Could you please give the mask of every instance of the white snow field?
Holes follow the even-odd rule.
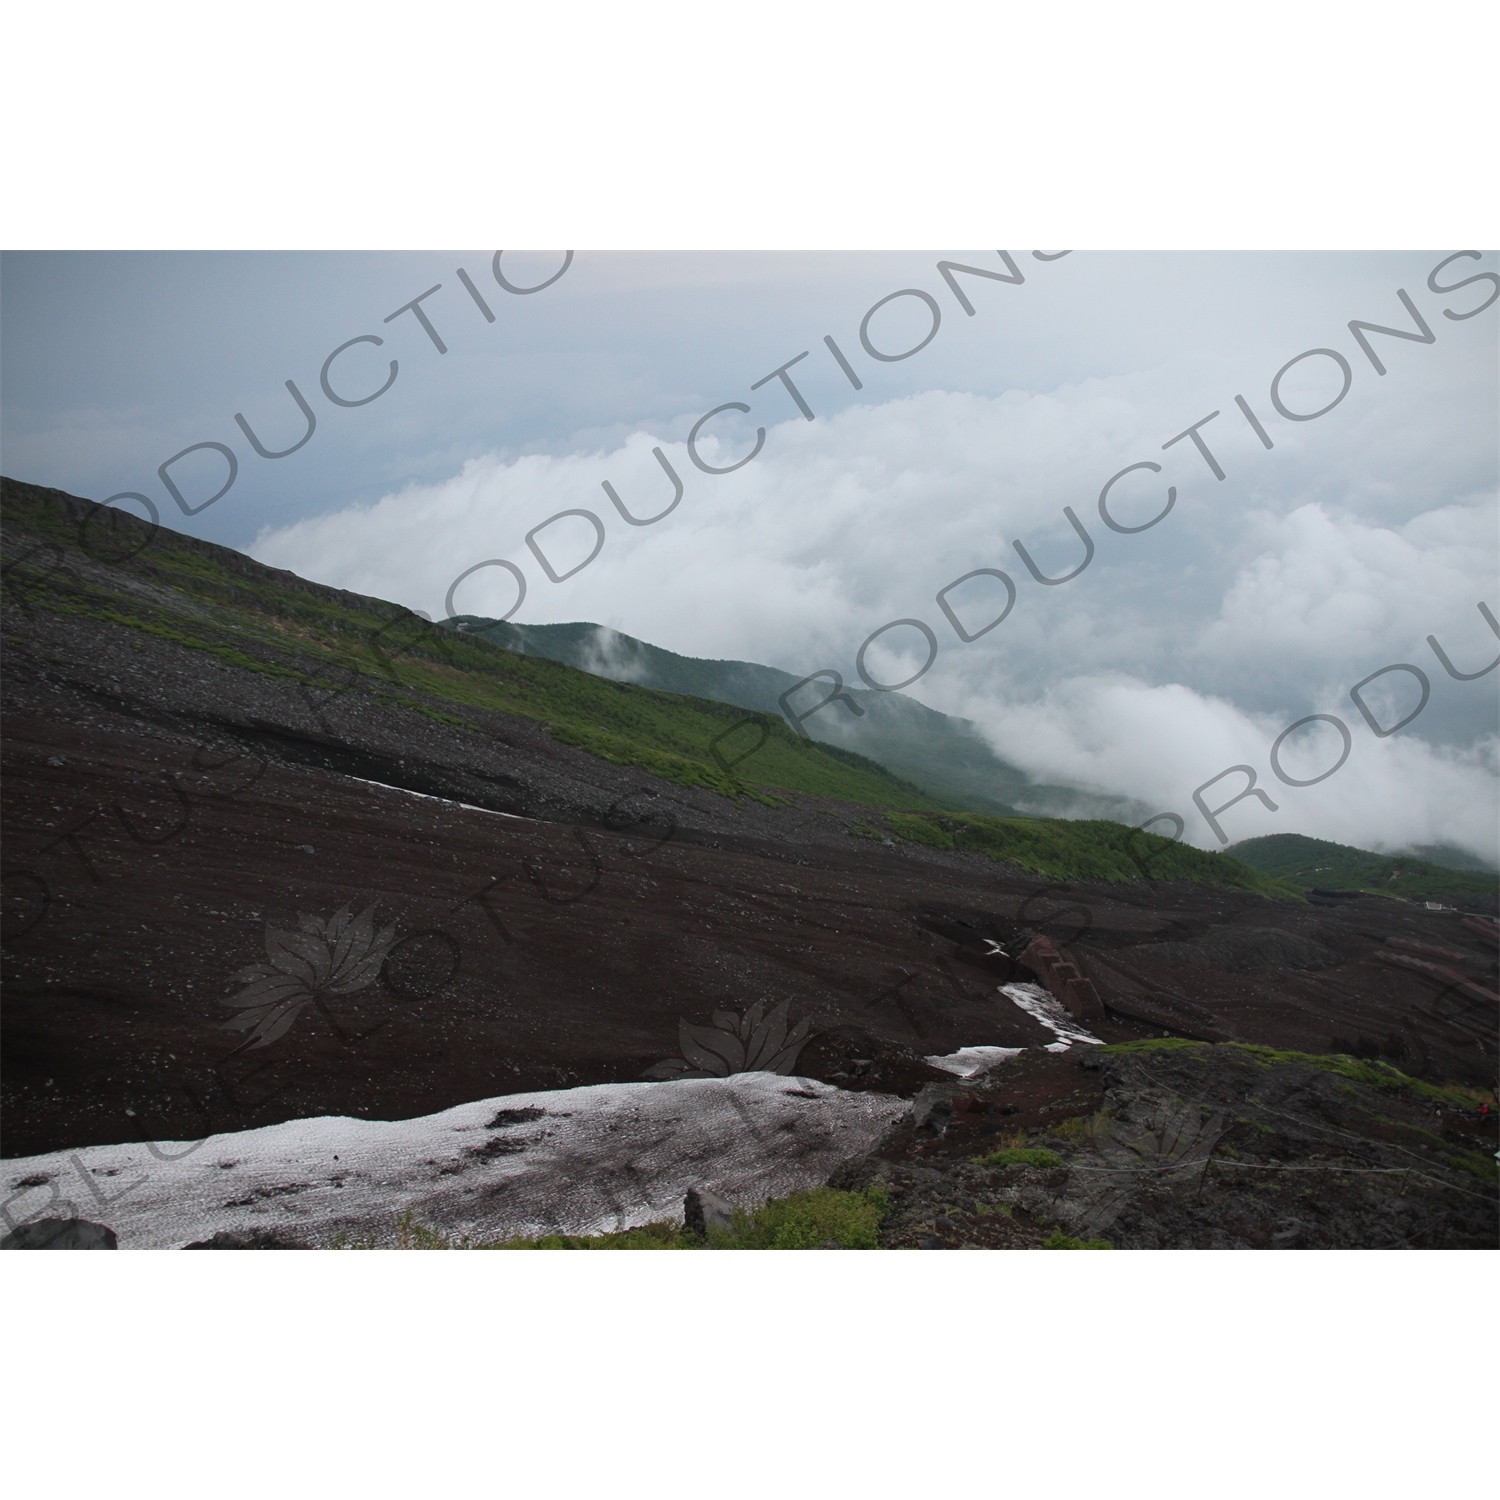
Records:
[[[34,1219],[75,1215],[109,1225],[123,1249],[173,1249],[227,1230],[241,1235],[273,1230],[318,1247],[340,1237],[393,1243],[399,1215],[410,1209],[426,1225],[480,1240],[551,1232],[598,1233],[681,1216],[685,1192],[697,1184],[743,1206],[822,1184],[843,1159],[866,1153],[909,1106],[888,1095],[849,1092],[815,1081],[762,1072],[724,1078],[602,1085],[490,1098],[405,1122],[369,1122],[346,1117],[312,1118],[190,1142],[113,1145],[5,1161],[4,1233]]]

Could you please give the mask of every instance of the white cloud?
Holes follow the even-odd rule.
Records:
[[[1450,843],[1492,860],[1500,811],[1496,774],[1500,767],[1500,737],[1491,736],[1468,748],[1436,747],[1412,734],[1378,740],[1346,705],[1330,704],[1326,710],[1347,723],[1351,741],[1348,759],[1327,779],[1301,789],[1284,784],[1273,772],[1269,751],[1292,721],[1254,714],[1176,683],[1156,687],[1118,674],[1066,678],[1033,702],[971,702],[969,709],[1003,757],[1039,778],[1135,798],[1152,812],[1174,812],[1184,819],[1186,841],[1205,848],[1223,847],[1193,802],[1193,792],[1233,765],[1251,765],[1275,812],[1253,796],[1239,801],[1218,819],[1230,842],[1277,832],[1296,832],[1369,848],[1401,849],[1416,844]],[[1343,740],[1334,727],[1317,723],[1283,744],[1277,760],[1291,778],[1310,781],[1338,762]],[[1202,793],[1210,812],[1238,796],[1249,784],[1243,775],[1230,775]]]
[[[1002,755],[1041,778],[1122,795],[1188,816],[1192,841],[1218,846],[1189,800],[1192,789],[1232,763],[1254,763],[1280,814],[1246,801],[1225,816],[1235,838],[1291,829],[1366,845],[1448,841],[1494,855],[1493,678],[1461,685],[1445,677],[1424,641],[1430,631],[1473,665],[1495,654],[1475,603],[1497,605],[1493,472],[1473,452],[1495,420],[1473,414],[1467,442],[1454,438],[1455,370],[1443,366],[1431,389],[1359,377],[1344,406],[1314,426],[1274,425],[1278,449],[1267,452],[1217,388],[1213,405],[1230,410],[1205,432],[1230,478],[1217,482],[1189,442],[1161,445],[1205,410],[1202,369],[1182,367],[994,396],[936,390],[770,427],[760,456],[730,476],[703,475],[681,443],[639,431],[612,452],[474,459],[446,483],[408,488],[373,505],[262,533],[252,551],[264,562],[441,614],[449,585],[462,570],[490,557],[512,560],[530,581],[519,621],[594,620],[691,656],[756,659],[801,672],[834,665],[852,680],[858,644],[887,620],[917,616],[936,632],[939,659],[912,694],[982,724]],[[1274,780],[1266,756],[1281,728],[1310,711],[1339,714],[1356,738],[1349,762],[1329,781],[1297,791]],[[1348,687],[1389,661],[1419,661],[1434,683],[1424,719],[1390,740],[1375,740],[1347,699]],[[961,645],[933,600],[938,588],[981,566],[1005,570],[1018,590],[1011,617],[976,643]],[[599,557],[561,585],[550,584],[522,539],[549,516],[574,508],[594,512],[606,530]],[[1111,493],[1111,513],[1125,525],[1150,519],[1176,485],[1177,506],[1162,524],[1135,536],[1105,529],[1096,504],[1104,479],[1144,459],[1163,469],[1132,474]],[[516,599],[508,574],[489,568],[460,585],[458,612],[503,615]],[[926,654],[921,636],[905,629],[872,648],[867,665],[885,682],[911,675]],[[685,485],[681,506],[656,526],[627,527],[600,487],[609,479],[632,512],[652,515],[672,498],[652,449],[659,444]],[[1092,565],[1073,583],[1051,588],[1033,581],[1011,544],[1019,537],[1047,576],[1077,566],[1084,549],[1062,514],[1071,505],[1097,547]],[[573,516],[539,538],[558,573],[587,557],[595,532]],[[750,424],[704,436],[700,455],[721,466],[750,451]],[[986,619],[983,593],[954,596],[966,620]]]
[[[1354,662],[1401,659],[1433,632],[1469,657],[1484,649],[1484,627],[1475,605],[1484,598],[1495,604],[1496,530],[1494,507],[1471,503],[1441,507],[1397,528],[1370,525],[1351,515],[1332,516],[1319,504],[1304,505],[1283,518],[1264,514],[1249,518],[1248,531],[1262,539],[1266,550],[1241,569],[1225,595],[1219,613],[1198,638],[1194,653],[1222,676],[1296,676],[1340,680]],[[1425,666],[1439,671],[1435,658],[1423,651]]]

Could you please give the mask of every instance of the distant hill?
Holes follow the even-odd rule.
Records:
[[[1025,773],[998,758],[973,723],[937,712],[900,693],[877,692],[845,687],[865,713],[860,719],[837,703],[811,716],[803,725],[811,740],[865,756],[945,806],[1006,817],[1035,816],[1107,818],[1136,823],[1149,812],[1121,799],[1033,782]],[[786,671],[752,662],[689,658],[594,623],[520,625],[472,616],[458,616],[444,623],[517,653],[558,661],[611,680],[733,704],[784,723],[778,698],[801,679]],[[818,701],[812,684],[796,700],[800,706]],[[745,762],[745,774],[754,779],[753,760]]]
[[[1410,850],[1411,854],[1431,864],[1450,870],[1479,872],[1500,876],[1500,869],[1493,860],[1487,861],[1453,845],[1415,845]]]
[[[1239,860],[1262,873],[1306,889],[1360,890],[1425,901],[1438,901],[1461,906],[1468,904],[1494,909],[1500,877],[1491,872],[1457,869],[1413,856],[1380,854],[1337,843],[1285,832],[1238,842],[1228,851]]]

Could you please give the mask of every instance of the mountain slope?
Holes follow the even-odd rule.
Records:
[[[822,776],[839,796],[791,792],[768,774],[745,796],[713,757],[761,734],[738,707],[610,681],[431,626],[399,606],[326,587],[51,490],[0,482],[3,909],[0,1141],[15,1156],[115,1143],[183,1142],[321,1115],[395,1121],[506,1093],[635,1080],[686,1053],[683,1040],[768,998],[814,1031],[796,1066],[820,1081],[908,1094],[933,1078],[924,1059],[970,1048],[1036,1047],[1054,1034],[995,987],[1036,932],[1070,950],[1114,1015],[1093,1032],[1109,1042],[1185,1027],[1267,1046],[1380,1054],[1431,1077],[1482,1081],[1494,1056],[1492,1011],[1468,1008],[1464,984],[1493,987],[1493,947],[1454,914],[1371,897],[1333,904],[1265,899],[1276,883],[1236,861],[1117,825],[927,810],[894,779],[839,752],[765,734],[789,781]],[[1375,927],[1472,955],[1457,986],[1372,957]],[[1314,973],[1290,965],[1313,943],[1340,961]],[[1273,963],[1262,972],[1212,966],[1247,949]],[[66,1193],[95,1199],[94,1178],[77,1173]]]
[[[1231,887],[1285,899],[1295,891],[1237,862],[1109,821],[993,816],[929,796],[856,751],[800,739],[776,713],[754,718],[724,702],[610,680],[544,656],[518,653],[475,632],[438,627],[398,605],[313,583],[240,554],[59,493],[5,479],[0,489],[7,539],[6,591],[25,616],[44,613],[121,628],[272,683],[302,701],[317,731],[296,730],[300,757],[342,772],[498,810],[610,823],[607,796],[592,815],[577,800],[517,802],[512,777],[498,772],[490,734],[478,721],[496,713],[541,722],[552,739],[616,766],[635,767],[676,786],[777,807],[807,795],[853,805],[838,819],[856,839],[891,838],[946,853],[966,851],[1058,879],[1173,879]],[[905,699],[892,711],[952,739],[952,721]],[[261,706],[250,719],[285,754],[292,724]],[[436,727],[449,735],[448,749],[417,755],[415,748]],[[370,719],[387,715],[377,765]],[[884,828],[857,821],[862,809],[891,814]],[[733,663],[766,678],[786,677],[772,669]],[[194,669],[178,673],[179,683],[198,677]]]
[[[1464,903],[1480,897],[1493,902],[1500,879],[1495,874],[1460,871],[1406,855],[1384,855],[1336,843],[1288,833],[1269,835],[1236,843],[1229,851],[1235,858],[1268,876],[1290,882],[1303,889],[1361,890],[1413,899]]]
[[[316,713],[355,690],[375,693],[378,702],[463,728],[474,710],[500,711],[544,722],[555,738],[618,765],[634,765],[675,784],[774,802],[766,788],[819,795],[877,807],[937,808],[941,805],[866,758],[802,741],[782,723],[769,723],[751,763],[740,776],[731,769],[738,753],[757,745],[762,731],[729,705],[605,679],[540,656],[517,655],[478,636],[441,629],[400,606],[307,581],[224,548],[110,511],[98,520],[86,502],[6,479],[3,489],[5,521],[28,539],[8,562],[6,585],[27,613],[37,608],[116,624],[214,656],[223,663],[296,683]],[[78,573],[62,561],[83,539],[86,568]]]
[[[1147,814],[1125,800],[1039,783],[998,757],[971,722],[939,713],[900,693],[845,687],[865,714],[857,718],[839,703],[811,715],[802,726],[813,741],[864,755],[952,809],[965,809],[1004,817],[1035,816],[1111,818],[1134,823]],[[549,625],[524,625],[459,615],[446,623],[514,652],[559,661],[608,679],[729,703],[784,723],[779,697],[801,680],[789,672],[752,662],[690,658],[602,626],[584,622]],[[795,706],[803,709],[828,693],[831,683],[823,679],[799,693]]]

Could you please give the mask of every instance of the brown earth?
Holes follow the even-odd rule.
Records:
[[[402,1119],[499,1093],[630,1079],[679,1052],[679,1028],[769,997],[813,1024],[798,1072],[908,1095],[939,1078],[921,1059],[971,1045],[1042,1046],[1053,1036],[995,989],[1024,971],[988,950],[1045,931],[1093,982],[1111,1010],[1094,1032],[1107,1042],[1168,1034],[1385,1057],[1413,1074],[1492,1087],[1497,1053],[1494,1010],[1442,980],[1376,960],[1393,936],[1447,949],[1465,975],[1493,990],[1496,949],[1457,915],[1380,897],[1282,902],[1202,884],[1055,884],[979,857],[849,837],[860,809],[803,795],[779,809],[673,785],[558,743],[535,721],[476,710],[484,737],[380,701],[362,686],[319,704],[290,684],[112,622],[49,613],[7,590],[4,617],[5,984],[0,1120],[7,1157],[117,1141],[187,1139],[320,1114]],[[365,987],[309,1005],[267,1046],[246,1045],[255,1033],[223,1029],[249,982],[231,976],[266,959],[267,932],[348,907],[394,927],[393,945]],[[1027,1067],[1072,1067],[1044,1053]]]

